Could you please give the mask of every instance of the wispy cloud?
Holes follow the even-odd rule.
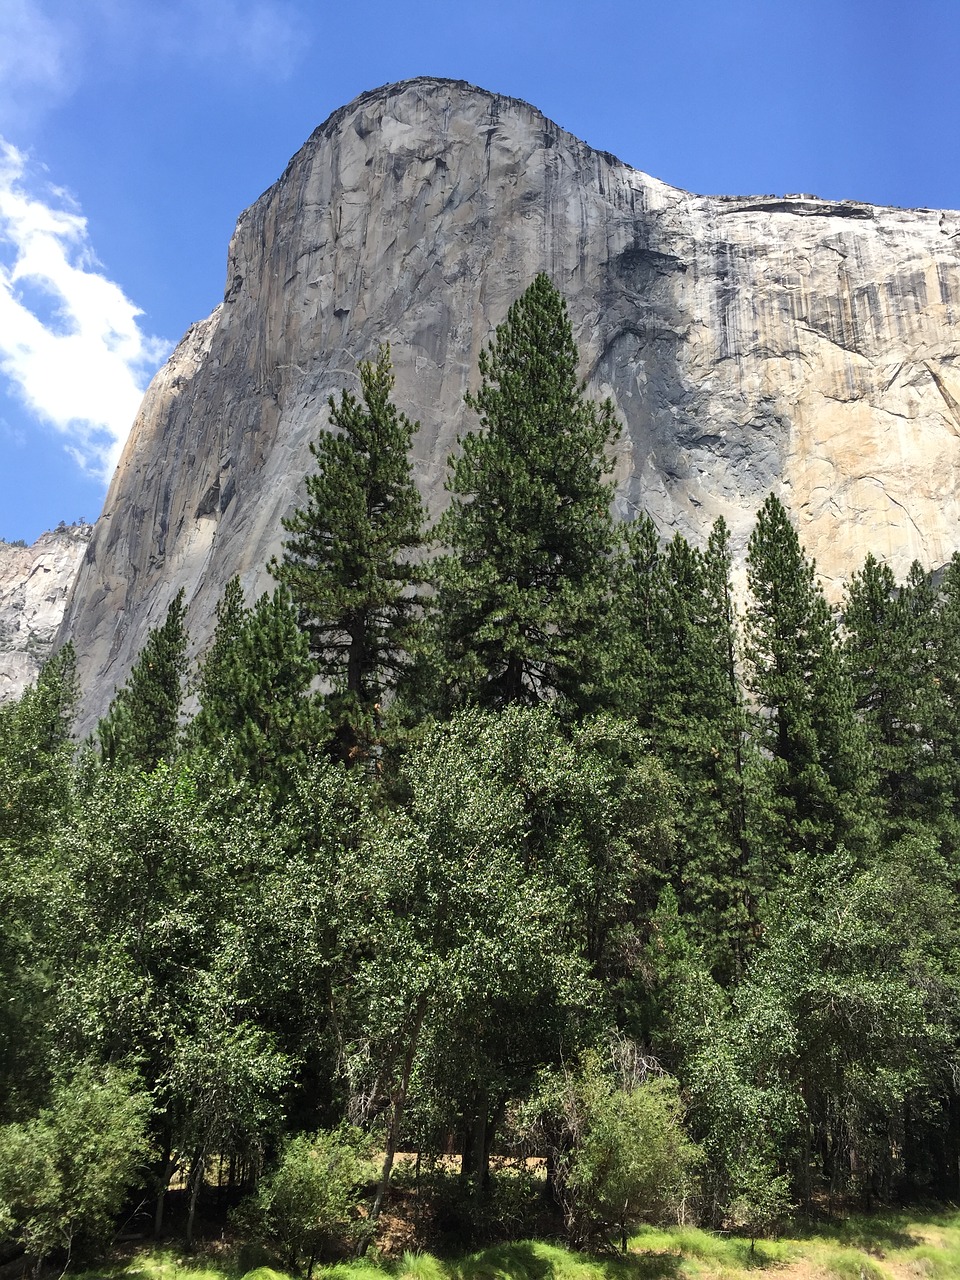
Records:
[[[108,479],[137,411],[147,379],[170,349],[170,344],[144,334],[137,321],[141,313],[116,284],[100,272],[89,239],[86,220],[63,191],[38,181],[22,152],[0,138],[0,370],[35,417],[49,424],[64,436],[69,452],[86,471]]]
[[[16,137],[61,105],[90,77],[145,72],[159,68],[192,69],[209,77],[231,80],[252,76],[264,83],[286,80],[307,52],[307,25],[302,16],[302,0],[133,0],[0,0],[0,132]]]
[[[86,65],[90,49],[124,67],[165,64],[202,69],[208,75],[223,78],[254,75],[265,80],[284,79],[305,54],[305,23],[294,0],[154,0],[148,5],[141,0],[86,0],[78,18],[76,0],[15,0],[19,3],[32,6],[46,4],[48,12],[58,11],[57,29],[72,28],[71,42]]]
[[[195,63],[205,63],[247,74],[252,72],[265,79],[285,80],[304,53],[304,24],[294,5],[286,0],[172,0],[163,18],[153,17],[153,44],[169,56]]]
[[[0,129],[10,132],[27,125],[38,112],[59,102],[74,86],[75,65],[68,54],[72,38],[70,25],[55,20],[36,0],[3,0],[0,4]]]

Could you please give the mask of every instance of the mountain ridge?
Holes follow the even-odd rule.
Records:
[[[176,590],[186,587],[196,648],[205,644],[221,586],[239,571],[249,598],[271,585],[264,567],[283,539],[280,521],[301,497],[311,438],[327,424],[327,397],[356,387],[356,362],[392,342],[399,407],[422,424],[413,452],[416,475],[432,513],[442,505],[446,458],[474,422],[462,397],[475,380],[478,352],[532,276],[544,269],[565,294],[592,394],[613,396],[624,430],[613,461],[619,516],[648,508],[665,536],[677,530],[698,541],[718,514],[726,518],[741,554],[757,505],[772,488],[780,492],[834,591],[869,546],[902,574],[914,555],[933,567],[960,546],[960,216],[950,211],[905,210],[809,196],[699,196],[662,182],[569,134],[528,103],[451,80],[421,77],[369,91],[330,115],[295,154],[279,179],[240,216],[230,245],[224,300],[192,328],[148,389],[71,597],[61,634],[77,643],[85,695],[83,729],[100,714]]]

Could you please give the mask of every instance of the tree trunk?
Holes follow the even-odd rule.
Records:
[[[154,1238],[159,1238],[163,1225],[166,1195],[170,1180],[176,1165],[171,1148],[172,1144],[168,1141],[165,1146],[159,1177],[159,1188],[155,1205],[153,1231]]]
[[[391,1115],[388,1127],[384,1159],[379,1182],[369,1217],[370,1222],[375,1223],[379,1217],[389,1184],[400,1134],[400,1128],[407,1098],[411,1071],[427,1006],[427,996],[422,994],[415,1007],[413,1024],[404,1060],[399,1084],[392,1098]],[[360,1248],[361,1255],[366,1249],[368,1240]]]
[[[201,1150],[195,1155],[188,1180],[189,1198],[188,1214],[186,1228],[186,1247],[192,1250],[194,1242],[194,1230],[196,1206],[200,1187],[203,1181],[205,1161],[204,1152]]]

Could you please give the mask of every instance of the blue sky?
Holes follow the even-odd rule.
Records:
[[[526,99],[577,136],[666,181],[695,191],[724,193],[809,192],[907,206],[960,208],[960,3],[956,0],[679,0],[486,0],[363,0],[0,0],[0,537],[32,539],[59,521],[98,515],[112,466],[150,375],[191,323],[210,312],[222,295],[228,238],[239,213],[279,176],[291,154],[330,112],[368,88],[419,74],[451,76]]]

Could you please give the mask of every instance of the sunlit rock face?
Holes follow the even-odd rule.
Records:
[[[0,541],[0,703],[18,697],[36,677],[44,660],[49,656],[64,614],[68,596],[93,531],[89,524],[60,525],[56,531],[44,533],[31,547]]]
[[[442,507],[447,457],[474,420],[462,397],[476,383],[477,355],[510,304],[541,270],[566,294],[591,392],[614,397],[624,427],[614,461],[619,515],[647,508],[663,531],[701,540],[717,515],[725,516],[741,554],[757,507],[771,489],[780,492],[833,591],[871,548],[902,574],[913,558],[941,565],[960,544],[960,214],[887,208],[801,196],[702,197],[670,187],[571,137],[527,104],[455,82],[422,78],[365,94],[319,127],[273,187],[242,215],[230,245],[224,302],[187,335],[147,393],[77,581],[64,629],[77,643],[87,695],[84,728],[103,708],[177,589],[186,588],[194,648],[209,637],[217,599],[230,575],[240,573],[249,597],[272,586],[263,566],[282,541],[281,519],[300,499],[311,439],[328,424],[327,396],[357,385],[356,364],[389,340],[397,376],[396,400],[421,426],[415,445],[415,470],[432,512]]]

